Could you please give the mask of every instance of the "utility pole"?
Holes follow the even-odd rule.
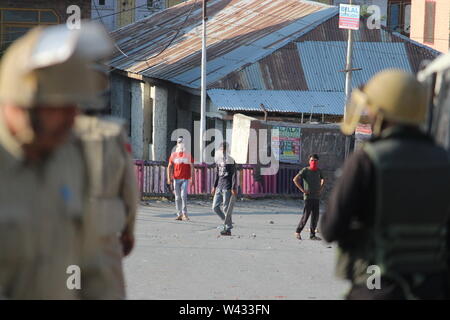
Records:
[[[347,55],[346,60],[346,66],[345,91],[346,97],[344,111],[344,122],[347,117],[347,106],[350,99],[351,92],[352,88],[352,66],[353,44],[353,38],[352,29],[348,29]],[[350,136],[346,136],[345,143],[345,158],[347,158],[350,152],[350,148],[351,138]],[[349,0],[349,5],[353,5],[352,0]]]
[[[202,42],[202,47],[201,70],[201,108],[200,131],[200,163],[204,163],[204,137],[206,129],[206,64],[207,60],[206,51],[206,34],[207,12],[207,0],[203,0],[203,19]]]

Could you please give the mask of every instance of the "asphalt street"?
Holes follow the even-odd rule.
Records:
[[[233,218],[234,226],[231,236],[219,236],[218,227],[222,221],[211,211],[211,201],[191,200],[188,206],[191,221],[175,221],[175,206],[173,202],[151,200],[141,205],[136,222],[136,246],[131,256],[125,259],[125,271],[128,299],[168,299],[172,300],[223,299],[229,300],[240,299],[309,299],[313,300],[326,299],[342,299],[348,285],[334,276],[335,246],[322,241],[309,241],[309,229],[303,231],[302,236],[304,240],[299,241],[294,236],[295,229],[301,216],[303,204],[302,200],[243,200],[236,202]]]

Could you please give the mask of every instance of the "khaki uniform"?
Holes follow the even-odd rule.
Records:
[[[86,161],[89,179],[89,190],[88,213],[94,220],[101,243],[101,263],[106,276],[105,282],[107,286],[107,299],[125,299],[125,288],[122,264],[123,254],[123,249],[119,239],[121,233],[125,231],[133,235],[138,199],[137,181],[135,176],[133,163],[130,155],[126,150],[127,139],[124,133],[123,126],[117,119],[88,116],[78,116],[75,125],[75,131],[81,142]]]
[[[102,298],[105,290],[100,279],[104,278],[98,258],[98,245],[93,234],[88,230],[89,218],[83,211],[83,191],[86,181],[86,170],[80,149],[73,140],[59,148],[45,161],[38,165],[27,165],[24,161],[21,147],[11,135],[0,117],[0,285],[0,298],[13,299],[63,299]],[[80,266],[81,272],[81,290],[68,290],[67,281],[71,274],[67,274],[67,268],[72,265]]]
[[[45,156],[41,155],[32,161],[27,161],[23,151],[24,145],[34,145],[42,153],[42,137],[36,134],[42,129],[51,128],[41,118],[33,118],[33,111],[41,107],[64,108],[89,103],[95,103],[98,95],[105,87],[104,76],[91,69],[92,63],[109,55],[112,49],[112,43],[105,30],[98,24],[86,22],[80,29],[70,30],[64,25],[33,29],[10,46],[0,61],[0,258],[0,298],[11,299],[99,299],[108,298],[107,283],[108,275],[103,265],[100,250],[100,231],[89,209],[88,187],[91,180],[88,164],[81,141],[70,130],[67,141],[54,142],[52,152]],[[6,111],[19,109],[23,111],[14,115]],[[61,125],[64,118],[57,117],[52,119]],[[69,113],[64,115],[67,121],[73,115]],[[16,135],[10,134],[13,127]]]

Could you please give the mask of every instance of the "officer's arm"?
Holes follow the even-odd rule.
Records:
[[[121,241],[123,248],[124,256],[128,255],[133,249],[135,240],[134,235],[134,229],[139,200],[139,193],[137,180],[134,168],[134,164],[131,155],[125,147],[128,142],[125,134],[123,131],[122,134],[119,138],[119,143],[124,146],[123,152],[125,159],[125,166],[124,175],[122,179],[121,196],[124,202],[126,213],[126,225],[121,236]]]
[[[321,229],[323,237],[329,242],[342,240],[348,235],[352,219],[359,217],[366,212],[369,204],[370,191],[369,186],[373,183],[372,178],[372,172],[373,168],[367,155],[361,149],[352,154],[345,163],[340,175],[334,187],[331,195],[328,201],[327,209],[321,220]]]
[[[138,184],[134,168],[134,164],[130,154],[125,152],[125,157],[126,163],[124,175],[122,182],[122,189],[121,187],[122,198],[124,199],[125,207],[127,215],[127,221],[126,228],[124,232],[130,235],[134,235],[134,227],[136,218],[136,214],[138,207],[139,199],[139,195]]]

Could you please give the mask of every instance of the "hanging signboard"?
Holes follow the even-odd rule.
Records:
[[[282,162],[296,163],[300,163],[300,128],[298,127],[279,126],[275,126],[271,129],[279,129],[279,136],[272,136],[271,147],[272,147],[272,151],[277,159]]]
[[[358,5],[340,4],[339,9],[339,28],[344,29],[358,30],[359,28],[360,16],[360,6]]]

